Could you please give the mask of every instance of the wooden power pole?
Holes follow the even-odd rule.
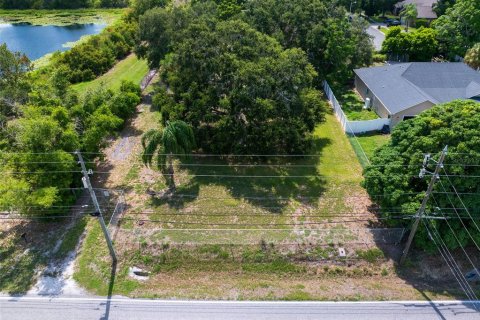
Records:
[[[433,173],[429,184],[424,198],[420,207],[416,215],[416,218],[413,224],[404,250],[400,262],[401,266],[405,261],[412,243],[414,237],[416,233],[420,221],[423,217],[425,213],[426,206],[429,199],[433,190],[434,185],[439,178],[439,173],[443,166],[444,160],[447,153],[448,146],[445,146],[436,165],[435,171]],[[420,172],[420,178],[426,173],[425,167],[428,163],[428,159],[427,157]]]
[[[116,255],[110,235],[106,227],[102,212],[95,193],[92,187],[89,177],[89,173],[86,168],[83,158],[80,152],[76,151],[82,170],[83,177],[82,181],[85,187],[89,192],[96,211],[94,216],[97,216],[99,221],[107,243],[113,262],[116,263],[117,259]]]

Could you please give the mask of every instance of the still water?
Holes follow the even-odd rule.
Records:
[[[88,35],[97,34],[105,28],[106,24],[76,24],[68,26],[37,26],[25,24],[12,24],[0,23],[0,44],[6,43],[10,51],[19,51],[25,53],[31,60],[35,60],[49,53],[57,51],[64,51],[70,49],[63,45],[69,42],[73,42],[78,40],[84,35]]]

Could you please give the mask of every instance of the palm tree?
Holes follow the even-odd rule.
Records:
[[[404,6],[404,7],[400,13],[400,17],[401,16],[405,17],[406,21],[406,30],[408,33],[408,30],[410,22],[417,18],[418,14],[416,4],[412,3]]]
[[[195,140],[192,128],[183,121],[167,121],[166,126],[162,129],[154,129],[150,130],[143,135],[141,140],[143,148],[142,160],[147,166],[152,164],[154,156],[156,155],[157,166],[164,175],[170,192],[174,192],[176,188],[174,177],[173,161],[175,157],[180,158],[186,158],[195,147]]]

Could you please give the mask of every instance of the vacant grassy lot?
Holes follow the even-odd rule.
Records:
[[[113,237],[119,260],[116,270],[113,274],[108,250],[97,222],[92,220],[87,227],[88,232],[78,259],[74,278],[89,291],[101,295],[123,295],[133,297],[191,299],[284,300],[373,300],[440,299],[462,296],[449,282],[432,285],[422,277],[433,273],[438,280],[448,277],[439,261],[429,264],[409,262],[410,270],[397,270],[392,261],[379,249],[368,235],[354,232],[372,225],[368,222],[348,223],[351,218],[363,216],[374,223],[375,214],[365,215],[371,204],[360,185],[362,169],[350,144],[333,115],[328,115],[325,123],[319,125],[315,133],[315,147],[310,154],[316,157],[290,158],[251,159],[195,157],[176,165],[177,196],[164,197],[148,195],[147,190],[160,192],[165,186],[161,174],[143,166],[139,158],[141,148],[139,141],[143,131],[160,126],[160,114],[148,105],[140,105],[137,115],[117,140],[105,151],[107,159],[99,161],[97,170],[109,174],[98,174],[97,178],[106,187],[124,188],[128,206]],[[128,274],[133,265],[150,273],[147,279],[135,279]],[[347,258],[339,257],[338,247],[345,247]],[[345,223],[330,223],[334,220]]]
[[[118,20],[125,11],[125,9],[87,9],[65,10],[4,10],[0,9],[0,22],[15,23],[27,23],[35,25],[55,25],[59,26],[77,24],[102,23],[110,24]]]
[[[114,90],[119,88],[122,81],[127,80],[139,84],[143,78],[149,71],[146,61],[138,59],[133,53],[123,60],[118,62],[112,69],[105,74],[94,80],[73,85],[72,88],[79,93],[83,94],[96,89],[103,85],[107,88],[114,89]]]
[[[163,177],[155,170],[145,167],[140,160],[140,137],[144,131],[160,126],[160,114],[148,105],[138,107],[138,114],[117,140],[105,151],[106,159],[99,162],[97,170],[109,174],[100,174],[98,178],[106,188],[124,188],[128,206],[114,239],[120,259],[113,287],[110,282],[111,270],[109,255],[96,223],[91,224],[77,263],[75,278],[81,285],[98,294],[114,293],[130,296],[241,299],[332,299],[333,292],[319,288],[315,283],[321,279],[325,280],[325,287],[334,288],[337,277],[330,277],[331,273],[356,274],[360,283],[362,269],[323,271],[304,261],[333,258],[338,255],[336,245],[362,242],[359,246],[364,250],[368,249],[362,241],[370,236],[356,232],[369,224],[367,220],[375,221],[375,215],[367,211],[371,203],[360,185],[362,169],[348,140],[334,116],[329,114],[325,123],[318,126],[315,132],[314,148],[307,157],[275,157],[261,158],[192,156],[189,160],[176,163],[176,180],[178,187],[176,195],[165,197],[160,195],[165,186]],[[131,266],[143,267],[154,275],[148,281],[140,281],[127,276]],[[361,293],[340,289],[337,299],[360,300]],[[371,270],[373,277],[382,277],[384,258]],[[365,222],[347,223],[356,214],[366,218]],[[349,256],[358,256],[353,246],[347,249]],[[309,255],[292,257],[296,249]],[[158,192],[156,196],[148,195],[147,190]],[[304,251],[303,246],[311,248]],[[390,292],[384,296],[390,298]]]

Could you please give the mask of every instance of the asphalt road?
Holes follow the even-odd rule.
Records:
[[[385,34],[378,30],[378,25],[370,25],[368,29],[367,27],[367,33],[373,37],[373,42],[374,46],[377,51],[381,50],[382,45],[384,40],[385,40]]]
[[[317,319],[347,319],[366,320],[389,319],[414,319],[418,320],[435,319],[466,319],[471,320],[480,319],[480,314],[474,310],[472,304],[457,302],[436,302],[435,304],[427,302],[320,302],[227,302],[140,300],[130,299],[82,298],[66,298],[26,297],[20,298],[0,297],[0,320],[90,320],[94,319],[131,320],[156,320],[187,319],[214,320],[218,319],[239,320],[265,319],[284,320]]]

